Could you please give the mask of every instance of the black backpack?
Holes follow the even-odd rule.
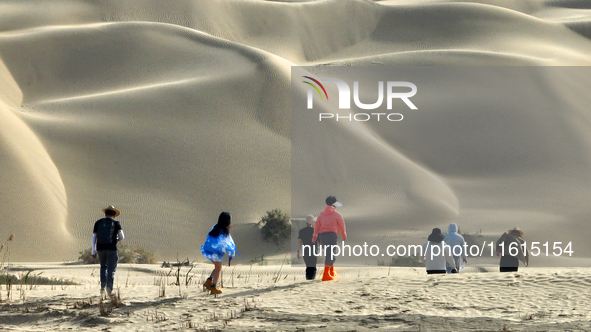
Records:
[[[97,244],[112,244],[114,235],[115,221],[109,218],[105,218],[98,224],[97,231]]]

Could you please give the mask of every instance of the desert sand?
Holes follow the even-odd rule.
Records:
[[[515,273],[499,273],[494,269],[465,268],[459,275],[428,276],[422,268],[339,268],[340,280],[327,282],[304,280],[303,269],[277,265],[225,267],[223,271],[223,294],[216,297],[203,293],[201,285],[211,265],[199,265],[189,272],[188,267],[181,268],[180,287],[174,285],[176,270],[152,265],[119,265],[116,286],[120,299],[116,305],[106,301],[103,305],[108,314],[100,316],[96,266],[74,266],[61,263],[34,264],[14,264],[13,270],[28,271],[54,280],[65,279],[66,285],[13,286],[11,298],[6,302],[6,286],[0,292],[5,302],[0,305],[0,322],[4,331],[63,331],[70,330],[93,331],[372,331],[585,331],[591,330],[589,301],[591,281],[591,270],[582,268],[577,269],[559,268],[555,269],[531,268]],[[187,272],[192,279],[186,284]],[[164,291],[161,282],[166,284]]]
[[[395,129],[380,126],[340,129],[336,149],[325,145],[326,133],[309,129],[306,142],[292,136],[290,96],[291,66],[587,66],[591,64],[590,11],[579,1],[372,1],[350,0],[294,2],[252,1],[176,1],[165,5],[157,1],[54,2],[36,1],[0,1],[0,187],[1,237],[15,233],[11,259],[18,261],[76,260],[79,251],[89,246],[92,223],[101,217],[100,209],[112,203],[123,212],[120,217],[129,244],[149,249],[166,261],[177,256],[199,259],[198,245],[221,211],[233,213],[235,238],[249,240],[258,236],[254,225],[267,210],[280,208],[297,218],[323,210],[323,199],[331,193],[346,205],[342,211],[355,243],[396,241],[421,244],[434,226],[445,229],[450,222],[457,222],[463,231],[493,238],[516,226],[524,230],[529,241],[573,241],[575,257],[541,260],[539,266],[591,266],[587,237],[591,178],[588,173],[591,143],[587,86],[562,88],[549,77],[541,77],[544,96],[562,96],[556,100],[576,99],[575,105],[530,115],[508,110],[506,122],[489,122],[490,115],[458,109],[451,100],[440,100],[441,113],[419,113]],[[240,252],[248,258],[277,252],[277,248],[255,241],[240,241]],[[306,161],[319,166],[302,176],[290,171]]]
[[[0,240],[15,235],[4,263],[11,264],[8,272],[24,277],[27,272],[50,279],[50,284],[0,286],[0,330],[29,331],[89,330],[130,331],[211,330],[361,331],[378,329],[408,331],[590,331],[591,243],[588,239],[591,192],[591,102],[588,84],[572,84],[571,77],[586,77],[591,61],[591,9],[584,0],[490,0],[470,1],[390,0],[264,1],[260,0],[96,1],[0,0]],[[394,67],[531,67],[568,68],[563,76],[539,75],[531,84],[539,88],[531,101],[559,106],[536,112],[502,109],[504,121],[444,98],[432,101],[442,111],[430,114],[418,112],[393,130],[382,125],[342,126],[323,132],[291,119],[292,94],[303,94],[303,86],[292,90],[293,67],[326,68],[341,66]],[[262,241],[257,222],[266,211],[279,208],[298,218],[322,211],[324,198],[332,194],[345,204],[340,210],[347,222],[350,244],[422,244],[434,226],[445,230],[451,221],[481,241],[494,241],[506,230],[519,226],[528,241],[573,242],[573,257],[538,257],[518,273],[497,274],[498,257],[470,258],[468,267],[457,275],[427,276],[422,268],[362,267],[378,264],[375,257],[350,262],[339,270],[341,279],[334,282],[304,281],[302,266],[280,265],[291,244],[280,246]],[[160,261],[185,257],[198,262],[189,285],[174,286],[170,270],[154,265],[121,265],[117,273],[120,301],[112,311],[101,314],[98,293],[98,267],[73,264],[81,250],[89,248],[93,222],[101,217],[101,209],[111,204],[119,208],[127,244],[151,250]],[[224,295],[214,298],[200,291],[208,266],[198,250],[221,210],[233,213],[232,233],[242,257],[224,271]],[[249,265],[260,256],[269,257],[269,266]],[[492,97],[479,94],[473,100],[477,106]]]

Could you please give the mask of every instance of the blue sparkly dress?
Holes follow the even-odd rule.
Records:
[[[221,234],[217,237],[214,237],[208,234],[206,241],[201,248],[201,253],[208,259],[215,262],[221,262],[225,254],[228,253],[229,257],[233,258],[236,252],[236,247],[231,235],[225,236]],[[215,226],[212,227],[212,231]]]

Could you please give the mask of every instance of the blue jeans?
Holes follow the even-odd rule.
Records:
[[[107,292],[111,293],[113,289],[114,277],[118,261],[118,250],[100,250],[97,251],[100,264],[100,274],[101,290],[106,288]]]
[[[458,272],[460,271],[462,258],[463,257],[459,256],[452,255],[454,261],[456,266],[454,267],[453,268],[456,268]],[[452,269],[452,268],[446,261],[446,269],[447,273],[451,273]]]

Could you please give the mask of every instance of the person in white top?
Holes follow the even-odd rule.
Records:
[[[445,235],[444,240],[446,244],[452,247],[452,255],[454,259],[455,265],[451,265],[447,264],[446,267],[447,272],[450,273],[454,266],[459,272],[461,266],[461,262],[467,263],[466,250],[467,247],[465,245],[466,243],[462,235],[458,233],[458,227],[456,223],[451,223],[448,228],[448,233]]]
[[[451,252],[451,247],[444,242],[444,236],[439,228],[434,228],[428,238],[428,240],[423,246],[423,257],[426,267],[427,274],[446,274],[446,261],[451,267],[456,266]],[[457,269],[453,268],[451,272],[453,273],[457,273]]]

